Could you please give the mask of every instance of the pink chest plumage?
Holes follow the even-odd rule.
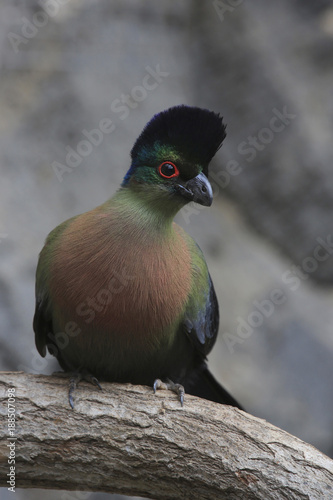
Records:
[[[59,246],[55,248],[53,263],[51,290],[62,324],[74,320],[83,332],[102,332],[110,336],[120,336],[129,341],[143,337],[147,340],[149,336],[165,330],[177,320],[184,309],[191,286],[191,265],[190,254],[180,231],[174,224],[173,230],[164,238],[157,238],[143,233],[135,226],[128,225],[124,228],[117,219],[93,211],[75,219],[64,231]]]

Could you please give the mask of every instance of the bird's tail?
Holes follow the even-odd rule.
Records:
[[[187,393],[196,396],[212,401],[222,404],[230,405],[238,408],[244,411],[244,408],[235,400],[231,394],[221,386],[210,372],[204,364],[201,369],[201,370],[195,373],[195,376],[183,384]]]

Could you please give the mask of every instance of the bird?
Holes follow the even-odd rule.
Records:
[[[209,207],[213,200],[212,187],[208,179],[209,164],[226,137],[226,127],[220,114],[206,109],[193,106],[177,105],[155,114],[146,125],[132,147],[130,165],[121,185],[111,198],[96,208],[71,218],[57,226],[48,236],[40,253],[36,273],[36,307],[33,322],[37,350],[43,358],[48,351],[56,357],[62,369],[70,374],[69,403],[73,409],[77,385],[82,380],[87,380],[101,388],[100,381],[147,385],[156,390],[169,389],[175,392],[183,407],[185,393],[223,404],[244,409],[215,378],[208,369],[207,356],[215,344],[219,326],[219,306],[211,277],[203,253],[197,244],[182,227],[174,222],[174,217],[190,201]]]

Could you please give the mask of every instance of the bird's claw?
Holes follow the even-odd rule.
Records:
[[[70,380],[68,397],[71,408],[74,409],[74,398],[73,398],[75,390],[78,384],[83,380],[84,380],[91,383],[96,386],[101,390],[103,389],[102,388],[97,378],[92,375],[89,372],[83,371],[79,372],[75,372],[71,377]]]
[[[169,379],[167,379],[167,382],[163,382],[162,380],[158,379],[154,380],[153,389],[156,394],[156,390],[160,389],[165,390],[170,390],[174,392],[178,395],[182,408],[184,403],[185,390],[183,386],[181,384],[175,383]]]
[[[102,387],[99,382],[97,378],[93,376],[90,375],[90,380],[85,379],[85,380],[89,381],[98,387],[101,391],[103,390]]]

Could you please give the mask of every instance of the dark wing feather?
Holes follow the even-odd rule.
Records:
[[[49,335],[53,333],[51,316],[47,313],[48,307],[48,303],[46,295],[37,297],[36,298],[36,304],[34,317],[33,322],[33,327],[35,334],[35,341],[37,349],[41,356],[45,358],[46,352],[46,346]]]
[[[199,309],[195,317],[188,312],[185,313],[184,322],[184,327],[186,332],[197,352],[204,358],[211,350],[216,340],[219,324],[219,312],[218,303],[214,287],[210,275],[209,276],[208,291],[205,305],[203,309]]]
[[[44,247],[40,253],[36,273],[36,286],[35,290],[36,298],[36,304],[33,322],[33,328],[35,332],[35,341],[38,352],[44,357],[48,348],[50,353],[56,356],[61,366],[63,367],[60,352],[55,342],[53,324],[52,303],[48,292],[50,276],[49,267],[52,260],[54,250],[54,246],[65,229],[75,217],[64,222],[51,231],[51,233],[47,236]]]

